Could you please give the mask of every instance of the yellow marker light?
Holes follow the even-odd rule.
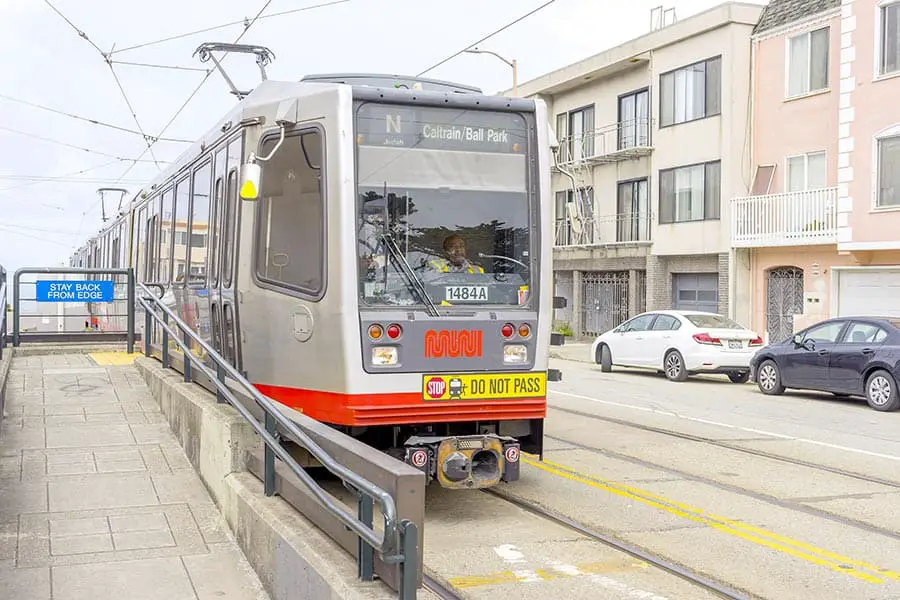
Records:
[[[383,334],[383,329],[380,325],[376,324],[372,324],[368,329],[368,334],[371,339],[376,340],[380,339]]]
[[[247,200],[257,200],[259,192],[259,185],[261,177],[261,169],[260,165],[251,162],[243,165],[242,172],[242,183],[239,192],[241,198]]]
[[[240,190],[240,194],[241,198],[246,199],[253,199],[257,198],[257,192],[256,187],[252,181],[245,181],[242,185]]]

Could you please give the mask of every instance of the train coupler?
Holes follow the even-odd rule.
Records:
[[[453,489],[477,489],[491,487],[502,481],[507,482],[519,480],[519,467],[520,445],[515,438],[494,435],[449,436],[418,436],[410,438],[405,444],[405,462],[423,471],[428,477],[429,482],[435,478],[442,487]]]

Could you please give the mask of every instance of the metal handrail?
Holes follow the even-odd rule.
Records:
[[[272,400],[261,393],[226,360],[199,336],[142,283],[135,283],[147,296],[141,295],[136,299],[146,312],[145,337],[145,354],[150,350],[149,320],[153,318],[181,349],[187,359],[204,373],[233,407],[247,420],[268,446],[291,470],[296,477],[302,481],[317,500],[345,525],[383,557],[388,562],[403,562],[405,570],[414,564],[413,557],[399,555],[401,530],[395,500],[389,493],[337,462],[311,438],[280,413]],[[343,506],[333,500],[292,457],[275,438],[237,399],[225,383],[221,374],[212,370],[190,351],[188,340],[195,342],[212,359],[216,366],[237,382],[260,406],[266,414],[287,431],[302,446],[326,468],[344,481],[379,503],[384,519],[384,532],[380,540],[373,527],[354,516]],[[181,331],[182,336],[168,325],[173,322]],[[161,317],[153,308],[158,308],[165,317]],[[164,349],[168,342],[163,340]]]

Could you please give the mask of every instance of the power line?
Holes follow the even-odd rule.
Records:
[[[48,0],[44,0],[45,3],[75,30],[77,34],[88,42],[100,55],[109,68],[117,86],[137,126],[139,131],[145,142],[153,160],[160,172],[162,169],[152,150],[152,144],[142,127],[131,103],[124,89],[106,52],[100,49],[87,35],[84,31],[79,28],[71,21]]]
[[[183,111],[190,102],[196,95],[212,74],[212,70],[209,70],[198,85],[181,106],[170,119],[160,132],[158,137],[163,135],[165,132]],[[244,29],[241,34],[237,37],[233,43],[236,44],[240,41],[252,25],[257,21],[273,0],[267,0],[250,23],[245,23]],[[128,174],[135,165],[132,163],[120,177],[122,179]],[[145,150],[139,155],[138,160],[142,159],[148,150]],[[219,62],[220,66],[227,59],[227,55]]]
[[[109,59],[109,62],[113,64],[119,64],[129,66],[163,69],[198,72],[208,72],[211,70],[197,67],[190,67],[171,65],[154,64],[150,63],[144,63],[125,61],[121,61]]]
[[[146,182],[146,179],[138,179],[118,180],[111,177],[107,178],[90,178],[58,177],[52,178],[45,176],[32,176],[24,175],[8,176],[0,175],[0,181],[8,180],[11,181],[22,181],[38,183],[46,183],[50,182],[57,183],[95,183],[99,184],[108,183],[142,184]],[[0,188],[1,192],[9,188]]]
[[[0,196],[7,192],[39,184],[52,182],[63,179],[71,178],[75,176],[104,168],[111,165],[118,164],[119,160],[114,160],[102,164],[57,176],[48,176],[40,181],[32,181],[19,185],[9,186],[4,188],[0,188]],[[39,205],[58,210],[65,210],[61,207],[39,203]],[[16,198],[12,198],[12,200],[22,202],[27,201]]]
[[[75,145],[50,138],[10,128],[0,125],[0,130],[2,130],[51,143],[75,149],[89,153],[116,159],[117,161],[130,162],[142,162],[149,163],[154,161],[135,159],[128,158],[110,154],[88,148]]]
[[[118,54],[124,52],[159,44],[178,39],[225,28],[240,24],[244,24],[248,27],[246,18],[239,20],[171,36],[161,39],[143,43],[117,50],[110,51],[109,55]],[[258,16],[255,20],[262,20],[276,17],[340,4],[352,1],[350,0],[337,0],[329,2],[297,8],[263,16]]]
[[[554,3],[557,0],[551,0],[510,22],[500,28],[485,36],[448,57],[433,65],[427,69],[417,74],[416,77],[420,77],[429,72],[478,45],[490,38],[500,33]]]
[[[82,116],[28,101],[9,96],[4,94],[0,94],[0,99],[22,104],[35,108],[64,116],[96,125],[135,135],[142,135],[140,131],[135,130],[115,125],[94,119]],[[168,138],[158,137],[157,140],[161,141],[177,143],[192,143],[191,140],[187,140],[175,138]]]

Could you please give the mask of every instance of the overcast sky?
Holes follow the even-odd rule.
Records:
[[[155,162],[173,161],[188,145],[171,141],[158,141],[149,152],[142,136],[96,125],[13,101],[21,100],[125,128],[156,136],[169,123],[163,137],[192,140],[210,128],[236,101],[219,73],[213,73],[174,121],[169,121],[205,77],[202,71],[161,69],[113,63],[114,74],[99,52],[43,0],[0,0],[0,264],[12,271],[22,266],[49,266],[61,262],[102,224],[98,187],[127,187],[130,197],[159,171]],[[306,74],[329,72],[367,72],[417,74],[540,5],[547,0],[345,0],[337,4],[256,21],[240,42],[268,46],[276,56],[268,71],[270,80],[297,80]],[[54,6],[104,52],[115,49],[111,60],[202,69],[212,66],[191,55],[202,42],[233,42],[243,29],[240,24],[129,50],[136,45],[255,16],[267,0],[50,0]],[[660,0],[558,0],[479,46],[518,60],[520,83],[649,32],[651,10]],[[492,56],[464,54],[429,72],[426,76],[475,85],[492,94],[511,87],[511,69]],[[260,81],[253,55],[230,55],[225,62],[226,70],[239,87],[249,89]],[[678,0],[668,3],[681,19],[721,3],[717,0]],[[326,0],[272,0],[263,16],[330,2]],[[107,213],[114,214],[119,197],[107,193]]]

